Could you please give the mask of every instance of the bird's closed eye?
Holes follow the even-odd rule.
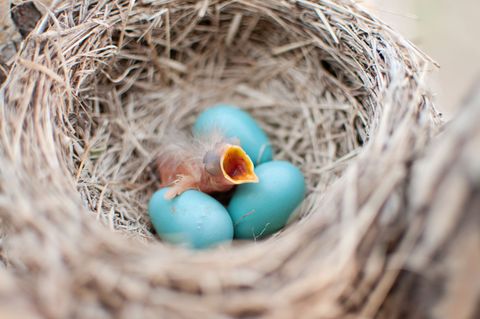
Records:
[[[203,159],[203,162],[205,166],[206,171],[210,174],[216,176],[214,175],[219,175],[222,173],[220,159],[221,161],[221,155],[216,152],[212,150],[206,153]]]

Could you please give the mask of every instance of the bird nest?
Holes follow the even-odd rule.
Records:
[[[405,254],[421,233],[408,195],[413,163],[429,141],[439,122],[421,78],[430,64],[425,56],[399,35],[351,1],[275,1],[271,0],[221,1],[150,0],[136,1],[57,1],[23,43],[0,93],[1,121],[0,177],[1,259],[0,277],[4,280],[0,292],[7,313],[20,317],[79,318],[217,318],[238,317],[301,318],[390,317],[416,308],[404,309],[412,276],[403,272],[410,266]],[[301,168],[307,180],[307,195],[294,220],[285,230],[263,241],[242,242],[201,252],[171,246],[156,239],[146,209],[148,200],[159,184],[151,167],[166,135],[171,129],[189,130],[198,113],[219,101],[235,104],[249,111],[270,137],[276,159],[288,160]]]

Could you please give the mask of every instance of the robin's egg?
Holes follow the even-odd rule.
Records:
[[[305,183],[304,176],[298,168],[288,162],[282,161],[271,161],[258,166],[255,171],[259,179],[259,183],[244,184],[237,187],[229,204],[227,209],[233,221],[235,238],[246,239],[252,239],[261,238],[275,232],[284,227],[290,216],[302,201],[305,195]]]
[[[225,104],[219,104],[202,112],[197,119],[193,128],[193,134],[198,135],[207,134],[214,131],[218,131],[224,133],[227,137],[236,138],[240,141],[240,145],[250,157],[255,165],[272,160],[272,150],[270,142],[266,134],[254,119],[246,112],[236,107]]]
[[[233,236],[233,227],[232,222],[225,208],[215,199],[201,192],[194,190],[189,190],[170,200],[165,199],[165,194],[169,188],[163,188],[154,193],[148,204],[148,211],[153,225],[159,236],[164,240],[174,244],[181,244],[193,248],[207,248],[221,243],[230,242]]]

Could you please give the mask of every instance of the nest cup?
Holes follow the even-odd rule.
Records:
[[[351,1],[151,1],[58,2],[25,41],[1,91],[2,194],[1,211],[3,239],[0,252],[5,268],[1,273],[15,285],[28,287],[28,293],[11,295],[26,315],[47,314],[53,318],[72,317],[124,318],[191,317],[213,318],[262,316],[276,318],[296,316],[307,318],[387,315],[391,308],[381,306],[387,297],[378,292],[372,300],[368,295],[388,279],[381,265],[396,256],[401,234],[409,227],[410,215],[402,214],[406,166],[414,151],[424,148],[439,121],[421,82],[423,73],[429,65],[427,58],[397,34]],[[151,169],[164,135],[173,128],[189,131],[198,113],[208,107],[223,102],[239,105],[253,115],[270,137],[276,159],[288,160],[300,168],[306,177],[308,194],[297,214],[297,219],[284,231],[264,241],[246,243],[199,253],[166,245],[154,237],[147,213],[147,201],[159,184]]]

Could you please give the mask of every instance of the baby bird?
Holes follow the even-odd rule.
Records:
[[[196,189],[205,193],[222,192],[230,190],[235,185],[246,183],[258,183],[258,178],[254,172],[254,166],[252,160],[240,146],[238,140],[227,138],[218,131],[207,135],[189,137],[180,132],[173,132],[163,139],[169,143],[164,143],[156,162],[157,168],[157,174],[161,181],[162,187],[171,186],[169,190],[165,195],[165,199],[171,199],[190,189]]]

